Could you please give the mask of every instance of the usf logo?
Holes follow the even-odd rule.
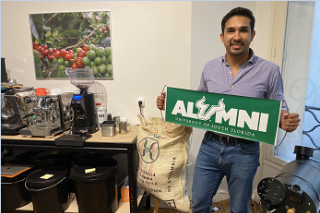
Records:
[[[158,159],[160,153],[159,146],[159,142],[156,140],[152,138],[146,137],[147,138],[143,138],[139,143],[139,153],[142,160],[146,163],[152,163]]]
[[[205,103],[206,99],[204,95],[203,98],[195,102],[189,102],[185,105],[184,100],[177,100],[177,101],[171,113],[173,115],[179,114],[184,117],[203,120],[204,121],[210,120],[210,122],[221,124],[223,119],[230,127],[237,127],[244,128],[246,123],[249,129],[264,132],[266,132],[268,123],[269,114],[257,112],[253,111],[250,116],[247,111],[234,108],[232,108],[226,113],[225,106],[223,98],[218,101],[217,105],[211,105]],[[198,108],[197,113],[194,113],[194,108]],[[211,116],[215,115],[214,120]],[[187,109],[184,107],[187,106]]]

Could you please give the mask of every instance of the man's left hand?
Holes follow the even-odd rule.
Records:
[[[292,132],[296,130],[299,125],[299,124],[301,120],[298,113],[289,113],[286,111],[281,111],[281,120],[280,118],[281,128],[284,130],[288,132]]]

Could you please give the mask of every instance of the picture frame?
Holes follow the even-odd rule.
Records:
[[[35,73],[36,79],[64,79],[68,78],[67,68],[92,68],[94,73],[95,79],[104,80],[113,80],[113,74],[111,38],[110,11],[91,11],[89,12],[53,13],[30,14],[29,16]]]

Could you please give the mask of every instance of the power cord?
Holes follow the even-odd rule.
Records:
[[[142,113],[142,101],[139,101],[138,104],[139,104],[140,112],[141,116],[144,118],[145,118],[143,114]]]
[[[164,122],[163,114],[162,116],[162,111],[160,110],[159,109],[161,117]],[[166,86],[167,88],[167,85],[164,85],[163,90],[162,88],[162,93],[164,90]]]
[[[278,144],[274,147],[277,148],[281,145],[285,138],[288,132],[287,129],[282,139],[279,144]],[[284,100],[283,100],[285,103],[286,108],[288,113],[289,113],[289,109],[286,101]]]

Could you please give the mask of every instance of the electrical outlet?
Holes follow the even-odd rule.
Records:
[[[140,103],[141,101],[141,107],[144,108],[145,106],[145,100],[143,99],[138,99],[138,106],[140,106],[139,102]]]

